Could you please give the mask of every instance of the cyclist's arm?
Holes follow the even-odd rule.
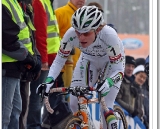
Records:
[[[68,56],[69,56],[71,51],[74,46],[73,43],[74,41],[71,42],[71,39],[74,35],[73,30],[74,32],[73,28],[69,28],[71,29],[68,29],[63,38],[61,41],[60,49],[59,50],[57,54],[55,59],[52,64],[49,71],[48,77],[53,77],[55,79],[57,78],[64,65],[66,61]]]
[[[106,37],[105,35],[106,39],[107,51],[108,59],[109,57],[109,62],[108,66],[111,72],[109,76],[113,81],[114,83],[115,84],[119,82],[123,79],[124,69],[125,58],[124,57],[124,50],[123,45],[121,41],[118,37],[117,34],[108,34]]]

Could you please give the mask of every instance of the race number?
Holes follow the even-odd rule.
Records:
[[[61,49],[64,51],[68,51],[72,50],[72,48],[70,44],[71,43],[63,42],[62,42],[60,46],[60,50]]]
[[[58,53],[61,57],[68,57],[72,49],[71,45],[69,43],[65,42],[61,42],[60,49]]]
[[[121,58],[121,54],[120,49],[118,45],[114,45],[116,46],[109,46],[107,49],[107,53],[109,57],[110,61],[113,61],[117,60]]]

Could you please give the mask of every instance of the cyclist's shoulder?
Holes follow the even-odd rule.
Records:
[[[119,44],[120,40],[120,38],[118,36],[117,32],[115,31],[116,30],[111,27],[107,25],[106,25],[101,29],[100,34],[101,35],[99,35],[101,40],[106,41],[104,42],[111,45],[112,43],[112,45],[115,44]]]
[[[101,31],[101,34],[106,35],[116,35],[117,37],[117,32],[115,31],[116,30],[111,27],[107,25],[104,25]]]
[[[64,36],[63,35],[63,39],[67,40],[66,41],[66,42],[75,41],[73,40],[77,39],[77,34],[76,36],[75,29],[72,27],[70,27],[66,32]]]
[[[75,29],[72,27],[70,27],[66,32],[63,37],[61,43],[66,43],[72,45],[70,46],[75,46],[76,47],[77,46],[79,42],[78,41],[77,34],[76,36]]]

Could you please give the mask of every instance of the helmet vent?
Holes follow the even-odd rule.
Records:
[[[80,26],[82,22],[84,17],[85,10],[83,10],[83,12],[81,13],[80,22]]]
[[[101,21],[101,17],[93,26],[92,24],[92,27],[96,27]]]
[[[92,20],[88,21],[83,25],[84,28],[89,26],[92,21]]]
[[[76,27],[78,27],[77,22],[74,18],[73,21],[73,22]]]
[[[81,7],[78,11],[78,15],[81,11]],[[76,13],[75,12],[75,14],[76,14]]]

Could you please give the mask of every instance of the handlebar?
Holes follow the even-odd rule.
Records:
[[[71,94],[77,97],[80,96],[84,96],[86,94],[91,95],[93,94],[89,93],[89,91],[93,91],[97,90],[93,87],[87,87],[75,86],[77,87],[72,87],[66,88],[68,87],[54,88],[50,89],[50,92],[48,93],[59,92],[63,92],[58,95],[60,95]]]
[[[71,94],[77,97],[83,97],[88,100],[85,95],[92,95],[92,94],[88,92],[90,91],[96,91],[96,90],[97,89],[93,87],[89,87],[75,86],[77,87],[72,87],[66,88],[68,87],[51,88],[49,93],[60,92],[61,92],[61,93],[57,95],[62,95]],[[95,99],[92,101],[89,102],[99,102],[97,103],[101,102],[101,104],[104,110],[107,111],[109,110],[106,105],[105,102],[104,98],[102,97],[101,99],[101,95],[100,92],[97,91],[98,92],[98,99]],[[48,100],[48,96],[45,96],[44,98],[44,102],[46,106],[47,111],[51,113],[52,115],[54,111],[52,108],[51,108]]]

